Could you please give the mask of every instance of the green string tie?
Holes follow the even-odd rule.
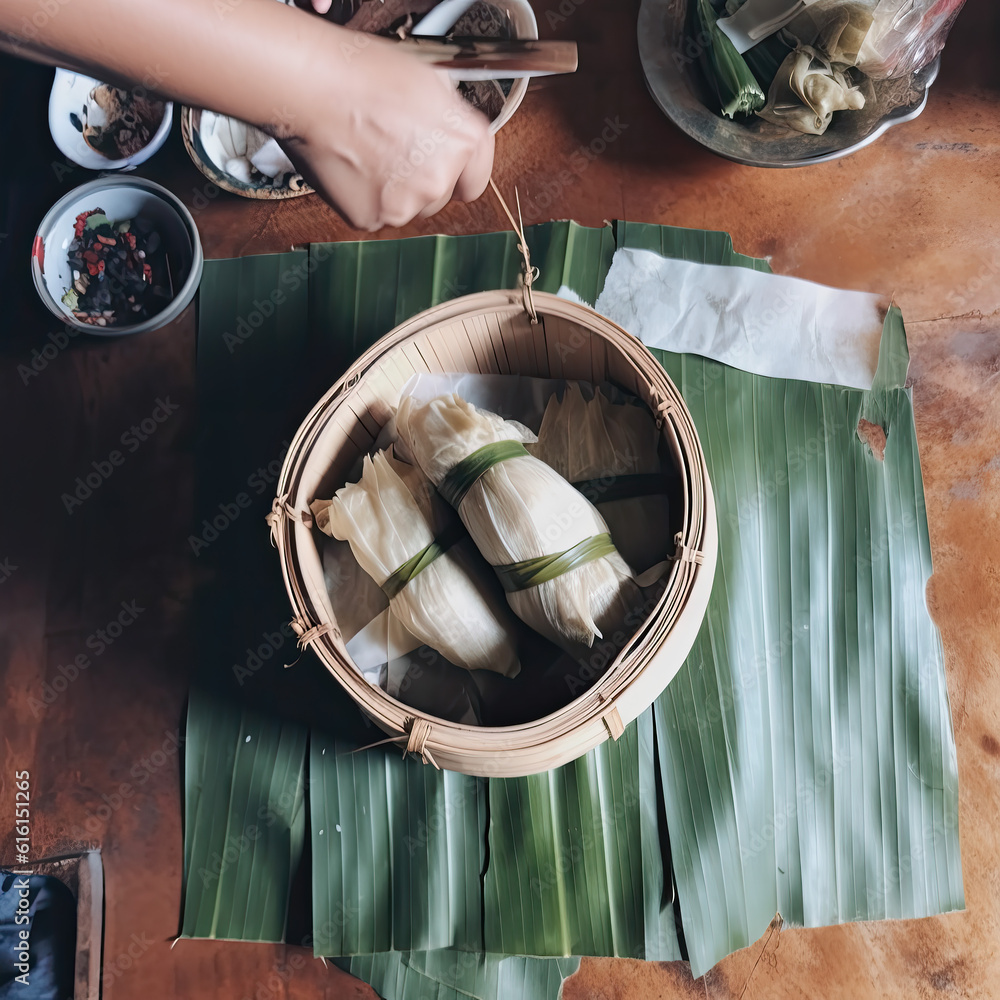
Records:
[[[609,533],[603,533],[586,539],[563,552],[531,559],[503,566],[493,567],[507,593],[525,590],[555,579],[583,565],[616,552]]]
[[[438,488],[438,492],[455,508],[458,508],[471,488],[491,467],[508,459],[530,455],[522,443],[510,440],[504,440],[485,445],[473,452],[451,469]]]
[[[386,579],[380,588],[390,601],[396,596],[420,573],[463,538],[464,532],[461,522],[456,521],[435,540],[407,561]]]

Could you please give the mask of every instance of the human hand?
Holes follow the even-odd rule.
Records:
[[[126,86],[150,79],[152,54],[156,59],[156,92],[176,102],[206,109],[261,126],[276,138],[310,183],[353,225],[370,230],[437,213],[451,198],[472,201],[484,191],[492,170],[493,140],[486,118],[460,97],[447,76],[402,51],[396,42],[341,27],[272,0],[247,0],[229,5],[225,20],[206,15],[205,0],[172,0],[157,5],[131,0],[103,0],[107,30],[94,34],[91,5],[67,3],[45,23],[30,46],[16,45],[17,52],[50,64],[72,66],[95,77]],[[0,1],[0,50],[36,8],[38,0]]]
[[[484,192],[492,171],[494,144],[486,117],[461,98],[448,77],[398,49],[394,43],[363,35],[365,41],[350,63],[346,78],[343,69],[336,71],[326,87],[313,81],[308,91],[298,90],[298,103],[304,112],[291,121],[292,136],[275,135],[309,182],[354,226],[368,230],[404,225],[415,218],[432,216],[453,199],[472,202]]]

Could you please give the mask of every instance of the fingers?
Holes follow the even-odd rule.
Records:
[[[475,147],[456,184],[453,195],[455,199],[466,202],[475,201],[482,195],[486,188],[492,173],[495,149],[494,135],[487,129],[482,140]]]
[[[332,5],[332,0],[311,0],[313,8],[318,14],[326,14],[330,9]]]
[[[422,219],[434,216],[453,200],[468,202],[475,201],[484,193],[492,173],[495,146],[493,135],[487,130],[479,144],[473,150],[452,190],[431,203],[421,210],[418,217]]]
[[[439,174],[436,179],[425,178],[424,183],[394,183],[382,188],[374,198],[365,196],[369,194],[364,178],[354,177],[333,186],[337,189],[352,190],[353,198],[333,198],[331,192],[324,192],[326,199],[356,228],[375,232],[384,226],[401,228],[415,219],[427,219],[437,214],[453,200],[474,201],[482,195],[490,179],[494,156],[494,137],[487,131],[481,142],[471,150],[456,181],[449,181]]]
[[[329,135],[322,117],[314,135],[287,141],[287,152],[316,190],[355,228],[373,231],[383,226],[402,227],[417,218],[426,219],[438,213],[453,199],[469,202],[480,197],[488,184],[494,160],[494,139],[487,119],[451,89],[439,90],[431,73],[426,74],[429,86],[421,89],[419,95],[404,95],[403,107],[372,94],[373,106],[359,117],[356,133],[345,149],[342,134]],[[330,0],[310,0],[316,7]],[[414,75],[419,77],[424,67],[418,66]]]
[[[416,217],[422,219],[430,218],[442,210],[452,199],[454,195],[450,191],[448,194],[430,203],[419,212]]]
[[[396,186],[391,207],[384,199],[381,216],[385,224],[397,227],[404,225],[416,218],[425,219],[434,216],[453,200],[474,201],[482,195],[491,175],[494,156],[494,139],[485,120],[480,123],[478,113],[476,118],[464,123],[461,136],[457,136],[437,150],[439,170],[427,173],[422,181],[405,186]]]

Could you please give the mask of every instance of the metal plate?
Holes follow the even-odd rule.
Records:
[[[939,58],[915,76],[912,101],[875,120],[861,113],[837,114],[824,135],[816,136],[793,132],[754,116],[731,120],[714,111],[716,103],[700,66],[701,48],[694,33],[685,30],[690,0],[643,0],[638,19],[638,45],[647,87],[664,114],[684,132],[715,153],[742,164],[765,167],[795,167],[834,160],[869,145],[892,126],[917,118],[927,103],[927,90],[938,74]]]

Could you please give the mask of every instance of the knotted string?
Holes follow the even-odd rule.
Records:
[[[290,624],[297,637],[297,645],[300,651],[304,652],[308,645],[324,635],[331,632],[340,635],[334,627],[326,623],[307,628],[307,624],[296,618]],[[300,661],[302,653],[296,660],[289,664],[285,664],[286,669],[293,667]]]
[[[305,526],[311,526],[313,522],[312,514],[308,511],[298,512],[287,501],[290,494],[286,493],[275,498],[272,503],[272,510],[264,519],[271,529],[271,545],[277,547],[277,536],[278,526],[282,515]]]
[[[675,536],[675,542],[676,550],[672,560],[683,563],[690,562],[699,565],[704,565],[705,559],[704,552],[694,547],[683,544],[683,535],[679,531]]]
[[[539,323],[533,300],[532,291],[533,282],[539,278],[538,268],[532,265],[530,259],[530,252],[524,234],[519,195],[515,187],[515,194],[518,211],[518,220],[516,220],[495,183],[491,177],[490,185],[510,223],[519,241],[517,248],[523,258],[523,272],[521,278],[524,307],[530,318],[531,325]]]
[[[382,746],[393,744],[398,745],[400,741],[406,740],[406,746],[403,751],[403,758],[412,753],[419,756],[424,764],[429,764],[439,771],[441,768],[426,745],[431,733],[431,726],[426,720],[413,718],[409,721],[409,728],[407,732],[396,736],[387,738],[351,751],[350,754],[361,753]]]

